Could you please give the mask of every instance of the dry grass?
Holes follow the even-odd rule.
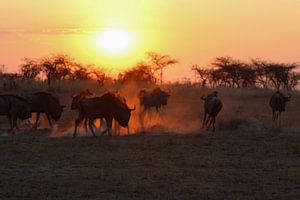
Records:
[[[300,195],[299,158],[299,134],[286,133],[282,134],[273,134],[269,133],[259,134],[251,133],[243,134],[227,132],[219,132],[214,135],[210,133],[200,134],[182,134],[140,135],[124,137],[103,137],[95,138],[89,137],[73,138],[48,138],[41,136],[21,134],[15,137],[0,137],[1,160],[0,199],[98,199],[299,199]]]
[[[300,96],[298,92],[292,93],[292,100],[287,105],[287,112],[283,114],[283,127],[281,131],[271,131],[271,112],[268,103],[272,91],[266,90],[238,90],[219,88],[220,97],[223,101],[224,107],[217,119],[217,132],[213,134],[201,131],[201,123],[203,111],[201,96],[208,94],[212,90],[194,87],[171,85],[172,95],[169,100],[169,104],[163,112],[161,117],[156,119],[158,125],[149,128],[146,135],[133,135],[125,137],[79,137],[74,139],[69,137],[72,132],[75,114],[68,106],[55,130],[50,130],[42,128],[36,132],[22,129],[16,136],[0,135],[0,175],[0,199],[136,199],[300,199],[300,137],[299,133],[300,127]],[[138,89],[145,86],[127,85],[122,87],[117,85],[100,88],[94,83],[74,83],[74,85],[58,85],[58,89],[52,89],[59,98],[63,104],[70,106],[72,94],[87,87],[97,93],[103,92],[108,88],[120,89],[127,98],[129,105],[138,105],[136,94]],[[253,130],[247,130],[247,126],[241,126],[250,116],[262,123],[263,129]],[[138,109],[133,114],[130,126],[133,133],[139,132]],[[33,91],[45,89],[45,84],[37,88],[31,88],[26,91]],[[6,129],[7,123],[5,118],[1,119],[2,129]],[[48,126],[46,122],[42,122],[42,127]],[[19,93],[25,92],[20,88]],[[49,135],[62,137],[49,137]]]

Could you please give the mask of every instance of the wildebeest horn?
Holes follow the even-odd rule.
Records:
[[[132,111],[136,110],[136,106],[134,105],[135,106],[131,109],[130,107],[129,110]]]

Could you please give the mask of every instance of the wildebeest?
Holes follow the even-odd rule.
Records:
[[[62,113],[65,106],[61,105],[58,99],[49,93],[45,92],[38,92],[27,95],[26,96],[27,101],[30,103],[31,107],[31,112],[33,113],[37,113],[36,120],[34,128],[37,129],[40,113],[45,113],[49,123],[52,128],[52,124],[51,119],[52,117],[57,122],[60,118]]]
[[[219,92],[215,91],[212,93],[205,97],[200,98],[203,100],[204,100],[204,115],[202,127],[206,126],[207,128],[207,130],[209,130],[211,125],[212,125],[212,129],[213,133],[215,131],[215,127],[216,117],[221,110],[223,106],[222,102],[221,101],[218,97],[218,93]]]
[[[269,103],[269,104],[272,109],[272,119],[273,123],[279,122],[280,124],[281,113],[286,111],[285,110],[286,102],[289,101],[290,101],[291,96],[286,96],[279,91],[276,91],[271,97]]]
[[[111,137],[112,120],[114,119],[123,127],[127,127],[131,116],[131,112],[136,108],[131,109],[113,94],[109,92],[99,97],[95,97],[86,99],[81,99],[79,102],[80,112],[83,115],[79,115],[77,119],[75,120],[74,137],[76,136],[77,128],[78,124],[86,117],[88,117],[88,121],[89,127],[92,132],[94,136],[96,136],[93,127],[93,123],[95,119],[101,118],[105,119],[107,125],[107,129],[102,132],[102,136],[106,131]]]
[[[153,106],[156,110],[158,114],[159,112],[162,107],[167,105],[167,101],[169,96],[170,96],[170,93],[162,90],[158,87],[156,88],[150,92],[144,89],[142,90],[138,93],[138,97],[140,102],[140,106],[142,107],[142,112],[140,113],[140,117],[142,129],[144,129],[143,122],[145,120],[143,120],[145,113],[151,109]]]
[[[30,105],[27,100],[19,96],[15,95],[0,95],[0,115],[6,115],[9,121],[11,130],[13,133],[13,128],[17,126],[17,118],[19,118],[23,120],[30,118],[31,118],[31,110]]]

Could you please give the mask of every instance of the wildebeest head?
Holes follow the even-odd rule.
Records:
[[[274,111],[275,110],[282,112],[285,112],[286,102],[290,101],[291,97],[289,94],[289,96],[285,96],[284,94],[279,91],[278,91],[271,97],[270,104],[270,105]]]
[[[132,109],[128,107],[126,103],[124,103],[117,98],[115,100],[115,114],[114,116],[115,118],[121,126],[126,127],[127,127],[131,116],[131,112],[135,110],[136,109],[135,105]]]
[[[18,114],[18,117],[23,120],[30,118],[31,118],[31,107],[29,103],[27,102],[22,102],[20,105],[20,110]]]
[[[59,107],[55,110],[51,112],[50,113],[51,117],[56,121],[58,121],[60,118],[62,114],[64,107],[65,107],[67,106],[59,105]]]
[[[278,91],[279,94],[282,98],[281,111],[285,112],[286,102],[290,101],[291,97],[289,94],[289,96],[285,96],[285,95],[279,92]]]
[[[202,96],[201,99],[205,101],[210,99],[214,97],[218,97],[218,91],[213,91],[212,93],[206,96],[207,97]]]
[[[167,105],[167,99],[170,95],[170,94],[164,91],[161,91],[161,92],[157,94],[158,100],[161,104],[162,105],[164,106]]]

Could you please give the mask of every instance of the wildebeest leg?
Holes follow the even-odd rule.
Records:
[[[127,127],[127,135],[131,134],[130,133],[129,124]]]
[[[148,112],[149,120],[149,124],[148,128],[149,126],[152,127],[154,123],[153,122],[153,110],[150,108]]]
[[[202,129],[203,128],[205,127],[207,122],[206,121],[206,117],[207,113],[205,111],[204,114],[202,125]]]
[[[275,111],[275,116],[274,120],[275,128],[279,128],[279,120],[280,112],[279,111]]]
[[[107,118],[106,119],[107,124],[108,134],[110,136],[112,136],[111,131],[112,126],[112,122],[113,118],[111,116]]]
[[[144,132],[144,122],[145,112],[146,114],[145,108],[140,114],[140,121],[142,132]]]
[[[19,129],[17,121],[17,117],[14,117],[13,120],[13,127],[15,127],[18,131]]]
[[[10,126],[10,128],[9,132],[13,133],[14,134],[13,124],[13,120],[11,116],[7,116]]]
[[[207,130],[208,132],[213,122],[213,116],[210,115],[209,114],[205,124],[207,126]]]
[[[163,108],[159,107],[156,107],[157,116],[155,118],[155,124],[158,124],[159,120],[160,122],[162,117],[161,116],[162,113],[161,110]]]
[[[48,114],[46,114],[50,127],[52,128],[52,124],[50,115]]]
[[[35,129],[37,129],[39,119],[40,115],[40,114],[41,113],[37,112],[35,125],[34,128]]]
[[[117,122],[118,121],[114,120],[114,130],[115,128],[114,133],[117,137],[119,135],[118,130],[119,132],[118,128],[120,127],[117,126]]]
[[[204,121],[204,125],[206,128],[211,120],[211,117],[208,113],[207,115],[205,123]]]
[[[94,137],[96,137],[96,135],[93,129],[94,122],[93,124],[94,120],[89,119],[89,124],[88,122],[89,126],[89,127]]]
[[[278,122],[279,124],[278,125],[280,129],[281,127],[281,112],[278,112]]]
[[[84,120],[84,125],[86,133],[88,130],[88,119],[87,116]]]
[[[108,124],[109,118],[107,117],[105,117],[106,125],[107,125],[106,129],[102,131],[101,135],[103,136],[108,130],[109,132],[109,122]],[[111,124],[112,124],[112,123],[111,122]],[[110,127],[111,129],[111,126]]]
[[[272,118],[273,124],[275,122],[276,112],[275,110],[272,110]]]
[[[82,122],[83,118],[81,115],[79,116],[78,117],[75,121],[75,126],[73,136],[74,138],[76,136],[77,130],[78,125]]]
[[[216,120],[215,116],[211,118],[213,119],[211,120],[212,124],[212,131],[215,132],[215,124]]]

